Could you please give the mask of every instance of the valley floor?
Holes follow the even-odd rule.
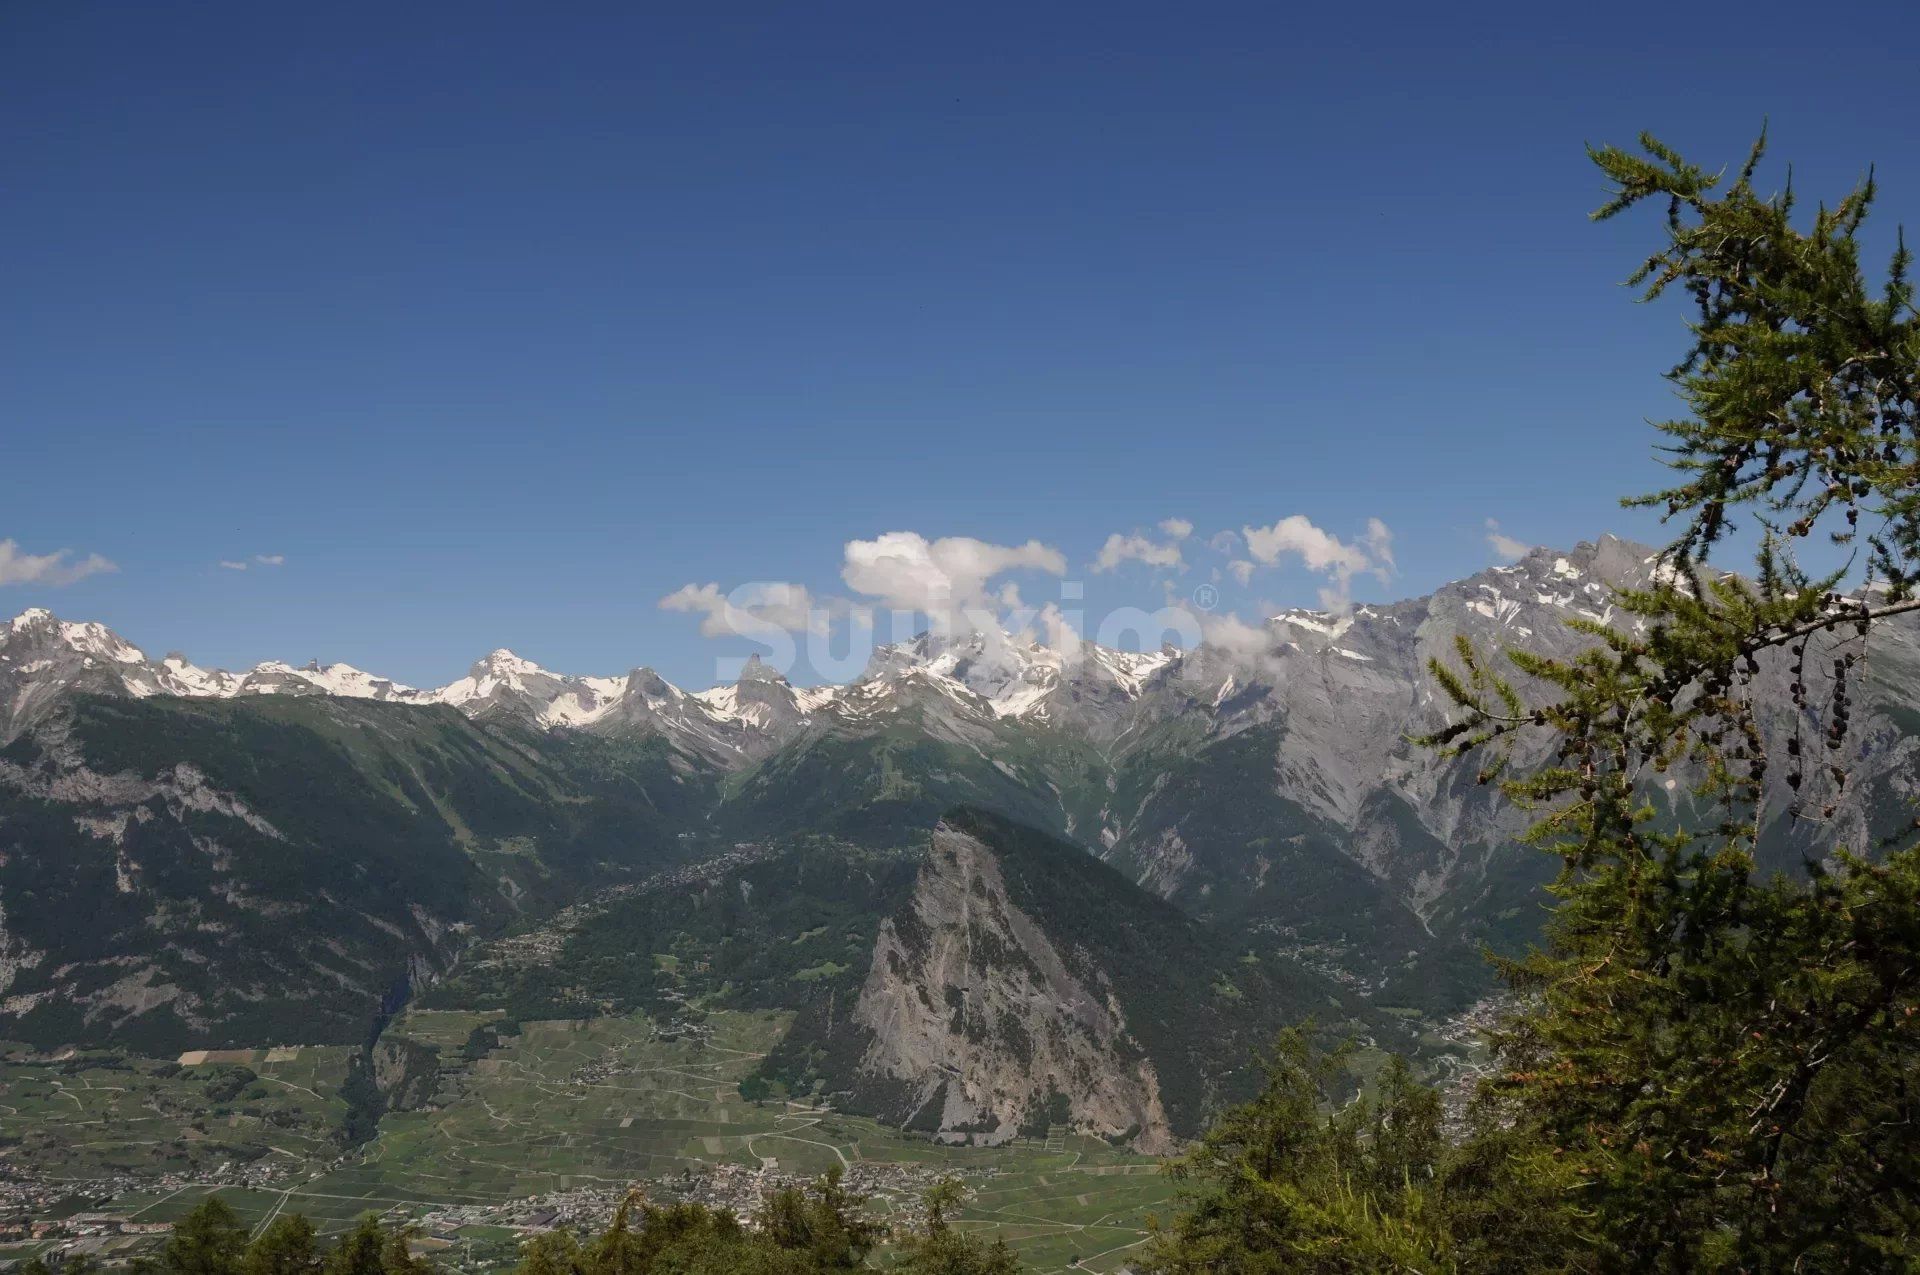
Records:
[[[346,1049],[261,1050],[189,1066],[93,1056],[0,1062],[0,1170],[16,1207],[31,1193],[66,1201],[55,1209],[88,1250],[114,1257],[155,1241],[134,1229],[179,1218],[208,1194],[219,1192],[256,1227],[283,1210],[304,1213],[325,1231],[338,1231],[369,1210],[411,1220],[444,1265],[477,1270],[506,1262],[526,1229],[558,1224],[602,1225],[630,1184],[656,1198],[695,1198],[750,1212],[766,1189],[841,1165],[878,1215],[898,1225],[916,1222],[920,1192],[943,1176],[958,1176],[971,1194],[962,1224],[1004,1236],[1036,1271],[1116,1271],[1145,1239],[1148,1213],[1168,1213],[1174,1188],[1154,1161],[1087,1137],[1060,1134],[997,1148],[943,1147],[866,1119],[796,1103],[747,1101],[736,1087],[786,1026],[780,1015],[717,1013],[698,1023],[656,1024],[643,1017],[529,1024],[478,1059],[461,1049],[485,1014],[413,1010],[388,1033],[439,1047],[442,1067],[438,1092],[427,1110],[388,1112],[374,1141],[341,1158],[323,1133],[342,1113]],[[235,1064],[255,1073],[243,1091],[216,1103],[206,1093]],[[44,1247],[44,1243],[0,1247],[0,1259]]]

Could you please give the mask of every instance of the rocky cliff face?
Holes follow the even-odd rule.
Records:
[[[926,839],[916,874],[873,923],[870,953],[833,992],[806,997],[787,1037],[762,1065],[764,1078],[945,1140],[993,1143],[1059,1125],[1158,1151],[1197,1133],[1221,1106],[1247,1097],[1260,1080],[1253,1060],[1280,1027],[1314,1018],[1335,1034],[1365,1033],[1384,1040],[1403,1030],[1399,1020],[1373,1012],[1294,960],[1255,954],[1233,937],[1210,930],[1067,841],[985,810],[952,809]]]
[[[1455,640],[1464,636],[1494,660],[1513,647],[1569,659],[1595,640],[1567,623],[1639,624],[1614,606],[1615,590],[1649,589],[1663,568],[1652,550],[1611,536],[1562,552],[1544,549],[1412,600],[1332,615],[1290,611],[1236,642],[1202,646],[1156,676],[1130,710],[1136,723],[1114,755],[1115,789],[1101,816],[1100,851],[1124,871],[1198,915],[1303,941],[1345,947],[1348,969],[1389,971],[1407,949],[1455,940],[1526,939],[1539,910],[1527,897],[1550,867],[1545,857],[1515,845],[1530,816],[1475,780],[1475,765],[1443,764],[1409,740],[1444,723],[1448,711],[1426,669],[1431,659],[1453,662]],[[1911,808],[1913,754],[1920,746],[1920,625],[1907,618],[1877,628],[1853,681],[1855,729],[1841,758],[1853,773],[1793,820],[1784,764],[1772,767],[1768,841],[1774,864],[1790,867],[1839,843],[1870,850]],[[1824,703],[1832,659],[1849,638],[1815,640],[1803,670],[1811,703]],[[1777,763],[1796,732],[1816,740],[1822,725],[1787,708],[1763,723]],[[1765,661],[1761,700],[1787,706],[1792,656],[1778,651]],[[1545,731],[1521,740],[1514,763],[1522,772],[1547,760]],[[1684,811],[1690,788],[1683,774],[1652,796]],[[1365,918],[1363,930],[1340,926],[1341,917]]]
[[[428,1106],[437,1094],[439,1083],[439,1053],[437,1049],[408,1039],[384,1036],[368,1048],[368,1064],[371,1078],[385,1110],[396,1111],[418,1110]]]
[[[977,837],[941,822],[907,908],[883,923],[853,1018],[872,1035],[860,1071],[896,1094],[892,1102],[914,1127],[928,1128],[951,1140],[1006,1141],[1023,1125],[1045,1127],[1051,1105],[1076,1128],[1133,1140],[1143,1150],[1160,1151],[1173,1145],[1155,1068],[1132,1033],[1106,972],[1084,961],[1077,972],[1036,919],[1013,904],[996,854]]]

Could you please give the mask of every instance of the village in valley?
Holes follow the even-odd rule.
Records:
[[[716,1013],[656,1024],[641,1016],[527,1023],[477,1058],[462,1047],[490,1014],[414,1009],[397,1018],[386,1035],[435,1053],[439,1071],[415,1107],[386,1111],[370,1141],[341,1146],[349,1049],[322,1045],[198,1052],[168,1060],[69,1051],[50,1057],[17,1050],[0,1057],[0,1264],[39,1254],[123,1261],[162,1242],[174,1222],[210,1194],[223,1197],[256,1232],[284,1211],[305,1214],[327,1236],[371,1213],[410,1230],[412,1245],[452,1269],[482,1271],[512,1264],[525,1238],[556,1227],[593,1233],[634,1193],[654,1202],[699,1202],[753,1220],[773,1191],[809,1185],[833,1167],[872,1218],[899,1231],[924,1222],[923,1195],[941,1180],[956,1179],[967,1197],[960,1224],[1005,1235],[1040,1270],[1118,1271],[1145,1237],[1148,1213],[1165,1210],[1173,1189],[1154,1160],[1063,1130],[993,1148],[948,1147],[817,1102],[743,1098],[738,1084],[785,1026],[781,1014]]]

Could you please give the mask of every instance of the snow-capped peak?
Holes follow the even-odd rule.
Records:
[[[503,646],[486,654],[464,676],[436,689],[416,689],[347,664],[265,662],[240,673],[198,667],[176,652],[154,662],[101,624],[65,622],[38,606],[0,624],[0,742],[10,739],[65,693],[226,697],[265,694],[321,695],[452,706],[473,717],[505,716],[537,726],[665,735],[684,751],[729,763],[759,755],[812,725],[878,718],[900,710],[1039,723],[1055,728],[1120,733],[1157,703],[1219,697],[1222,704],[1255,703],[1249,688],[1285,673],[1297,655],[1316,660],[1314,676],[1379,678],[1402,663],[1429,624],[1524,641],[1570,617],[1609,621],[1610,584],[1651,579],[1661,566],[1645,548],[1607,537],[1560,552],[1537,548],[1515,562],[1443,587],[1427,599],[1339,611],[1289,610],[1270,618],[1258,650],[1210,644],[1198,651],[1123,651],[1074,637],[1060,646],[994,627],[959,633],[933,631],[877,649],[852,685],[797,688],[760,657],[749,658],[731,684],[689,694],[643,666],[619,677],[557,674]]]
[[[226,697],[237,693],[241,678],[222,670],[205,670],[193,664],[177,651],[164,656],[157,670],[165,693],[185,696]]]
[[[547,670],[538,664],[517,655],[509,649],[502,647],[491,651],[470,670],[470,675],[476,675],[484,671],[498,677],[522,677],[546,674]]]
[[[292,672],[328,694],[359,698],[408,698],[418,694],[413,688],[356,668],[342,662],[322,666],[315,662]]]
[[[744,664],[737,680],[741,682],[771,682],[785,684],[788,680],[779,671],[762,661],[758,653],[752,653]]]
[[[1355,617],[1352,612],[1336,613],[1299,609],[1291,609],[1271,617],[1270,624],[1274,626],[1285,626],[1317,635],[1329,643],[1336,641],[1352,626]]]
[[[1152,676],[1179,659],[1179,653],[1169,648],[1149,653],[1125,652],[1081,640],[1065,651],[1023,635],[977,630],[961,635],[922,634],[910,641],[881,646],[849,693],[857,692],[864,703],[884,702],[884,687],[912,679],[929,683],[953,696],[984,701],[996,717],[1048,720],[1057,701],[1137,699]]]
[[[27,608],[7,624],[9,637],[42,644],[52,643],[66,648],[85,658],[98,659],[120,664],[145,663],[145,654],[98,622],[76,622],[60,620],[45,608]]]

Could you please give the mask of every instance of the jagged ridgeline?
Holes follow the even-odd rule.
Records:
[[[1564,659],[1594,640],[1566,621],[1620,624],[1611,589],[1646,587],[1658,569],[1650,550],[1606,537],[1561,554],[1544,549],[1416,599],[1334,615],[1289,611],[1240,636],[1187,651],[1121,652],[1085,642],[1061,650],[1012,633],[930,634],[876,651],[863,675],[845,686],[799,688],[755,661],[732,684],[687,693],[642,667],[618,678],[562,675],[500,650],[445,687],[418,690],[344,666],[263,664],[238,675],[148,656],[103,627],[32,611],[0,624],[0,1040],[183,1048],[359,1041],[395,996],[453,968],[483,979],[461,955],[477,942],[547,925],[554,912],[682,864],[713,862],[763,899],[797,890],[795,908],[821,905],[828,882],[875,919],[892,915],[941,812],[960,805],[989,809],[1061,838],[1262,960],[1307,963],[1374,1005],[1432,1017],[1457,1011],[1491,986],[1481,947],[1518,948],[1536,934],[1549,858],[1515,844],[1525,821],[1465,764],[1444,765],[1409,740],[1442,720],[1425,664],[1464,636],[1485,650],[1518,645]],[[735,972],[698,992],[788,1006],[791,976],[840,1012],[878,932],[762,915],[717,899],[646,921],[686,940],[629,945],[626,986],[610,990],[580,969],[485,973],[523,1007],[646,1003],[714,967]],[[1769,827],[1763,862],[1791,869],[1839,844],[1869,848],[1911,818],[1920,732],[1920,625],[1907,616],[1878,628],[1856,675],[1850,781],[1818,819]],[[1650,796],[1664,818],[1697,816],[1683,775]],[[1829,660],[1816,648],[1803,671],[1816,697]],[[754,937],[760,924],[793,941],[778,953]],[[1784,741],[1799,725],[1777,713],[1762,728]],[[1782,690],[1793,673],[1784,657],[1763,665]],[[755,865],[725,863],[739,845],[754,846]]]

